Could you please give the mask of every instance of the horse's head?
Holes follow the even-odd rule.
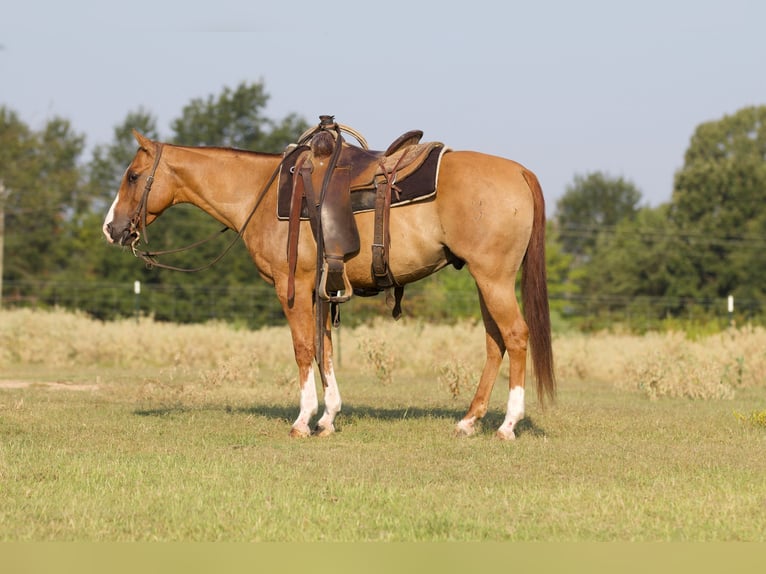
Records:
[[[134,130],[134,135],[140,146],[134,158],[123,176],[118,193],[107,214],[102,228],[104,234],[109,242],[121,245],[135,245],[142,231],[168,207],[172,204],[173,198],[171,186],[166,182],[155,183],[155,177],[164,172],[160,164],[163,145],[147,138]]]

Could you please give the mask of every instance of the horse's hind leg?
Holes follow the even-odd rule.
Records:
[[[336,377],[334,371],[332,359],[333,350],[332,343],[330,322],[328,317],[324,330],[323,355],[321,368],[322,370],[322,380],[324,392],[324,399],[325,409],[322,417],[317,421],[316,432],[318,436],[328,436],[335,432],[334,419],[341,410],[342,403]]]
[[[515,439],[514,427],[524,416],[524,403],[526,359],[528,332],[513,291],[508,289],[508,282],[503,286],[478,280],[481,310],[486,332],[486,347],[487,357],[478,387],[467,413],[457,425],[458,433],[469,435],[475,433],[475,423],[486,414],[490,397],[505,351],[508,351],[510,360],[509,395],[505,420],[497,431],[497,436],[503,439]]]
[[[476,432],[476,424],[487,412],[489,399],[505,352],[505,345],[497,325],[487,309],[483,295],[479,292],[481,311],[486,333],[486,360],[478,386],[468,411],[461,421],[457,425],[457,433],[469,436]]]

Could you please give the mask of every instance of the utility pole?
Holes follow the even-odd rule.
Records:
[[[0,179],[0,310],[2,307],[3,277],[3,267],[4,245],[5,209],[5,202],[11,191],[5,188],[4,182]]]

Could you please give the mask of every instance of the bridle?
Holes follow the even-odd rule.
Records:
[[[146,227],[148,196],[153,184],[164,146],[161,142],[155,142],[155,155],[153,164],[149,176],[147,177],[142,195],[138,205],[133,215],[130,219],[130,225],[129,232],[137,234],[134,240],[131,244],[131,248],[135,256],[136,253],[135,247],[139,240],[142,232],[144,234],[144,243],[149,244]]]

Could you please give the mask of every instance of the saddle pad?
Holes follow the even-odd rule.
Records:
[[[412,172],[405,179],[397,180],[394,185],[399,189],[399,194],[393,193],[391,200],[391,207],[398,206],[429,198],[435,195],[441,157],[449,149],[441,145],[435,145],[419,168]],[[279,219],[285,220],[289,219],[293,177],[292,169],[300,154],[293,152],[283,163],[280,169],[278,184],[278,199],[277,214]],[[374,210],[376,193],[374,185],[367,187],[351,189],[351,205],[354,213]],[[308,211],[304,197],[301,208],[301,219],[308,219]],[[339,163],[338,167],[345,167]]]

